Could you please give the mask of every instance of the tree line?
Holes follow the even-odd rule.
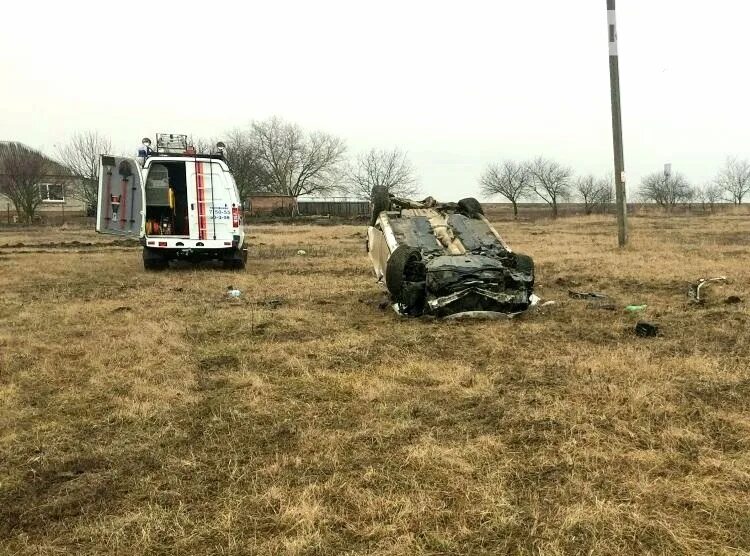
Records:
[[[304,195],[337,195],[369,199],[373,186],[383,186],[396,196],[409,197],[417,195],[420,189],[417,173],[406,152],[396,147],[389,149],[371,149],[349,158],[346,143],[342,138],[320,131],[305,131],[297,124],[273,117],[225,132],[221,137],[226,146],[225,157],[233,172],[242,200],[254,193],[268,193],[298,197]],[[30,222],[43,200],[43,186],[52,180],[67,188],[66,195],[79,200],[88,208],[96,210],[100,154],[112,154],[112,144],[108,137],[95,131],[77,132],[49,156],[18,143],[0,142],[0,192],[10,199],[20,216]],[[586,214],[605,209],[614,201],[613,176],[577,175],[571,167],[544,156],[522,161],[508,160],[488,165],[478,179],[481,193],[490,198],[500,196],[512,204],[514,217],[518,218],[519,202],[540,200],[550,206],[552,217],[557,217],[561,202],[580,201]],[[698,186],[692,184],[679,172],[672,175],[655,172],[644,176],[637,190],[637,200],[654,203],[669,211],[679,204],[700,202],[713,208],[715,204],[725,202],[741,204],[750,192],[750,161],[730,156],[712,181]],[[198,137],[193,143],[200,153],[213,152],[216,141]]]
[[[481,192],[487,197],[500,196],[512,204],[514,218],[518,218],[518,204],[523,201],[542,201],[549,205],[553,217],[558,217],[558,207],[561,202],[577,201],[583,204],[584,212],[589,215],[598,209],[606,209],[614,200],[614,181],[612,176],[600,177],[589,174],[576,177],[573,168],[543,156],[526,161],[508,160],[487,165],[479,180]],[[716,176],[710,182],[700,185],[694,185],[681,173],[654,172],[643,177],[637,190],[635,199],[647,203],[653,203],[669,211],[678,205],[698,202],[712,210],[717,203],[741,204],[750,195],[750,162],[746,159],[728,157]]]
[[[489,164],[480,178],[480,189],[485,196],[492,197],[498,195],[503,197],[512,204],[514,218],[518,218],[518,204],[525,200],[541,200],[550,206],[553,217],[557,218],[559,204],[577,198],[583,202],[585,213],[590,214],[600,207],[605,207],[611,203],[613,198],[613,182],[610,178],[587,175],[576,177],[571,167],[543,156],[539,156],[529,161],[519,161],[507,160],[501,163]]]
[[[396,147],[389,149],[372,148],[349,159],[345,140],[321,131],[305,131],[300,126],[277,117],[261,121],[253,121],[248,127],[232,129],[220,138],[226,144],[225,158],[232,171],[242,199],[247,199],[252,193],[270,193],[295,197],[306,195],[340,195],[368,199],[373,186],[383,186],[396,195],[409,197],[418,193],[419,186],[415,168],[404,151]],[[66,195],[80,201],[92,211],[97,205],[100,154],[113,154],[110,138],[96,131],[77,132],[50,157],[34,149],[13,142],[0,144],[0,192],[10,199],[19,215],[30,222],[43,199],[41,186],[53,179],[67,187]],[[193,143],[199,153],[215,152],[216,141],[197,137]]]

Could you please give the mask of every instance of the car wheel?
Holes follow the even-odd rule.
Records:
[[[370,222],[370,226],[374,226],[380,213],[389,210],[390,206],[390,196],[386,187],[382,186],[374,186],[371,193],[371,206],[372,212]]]
[[[387,288],[394,301],[408,305],[415,305],[419,300],[419,296],[415,296],[415,284],[423,284],[416,289],[424,288],[425,274],[425,269],[422,259],[420,250],[409,246],[401,245],[390,256],[387,262],[385,275]]]
[[[474,198],[465,198],[460,200],[457,204],[459,208],[460,212],[471,218],[475,218],[479,215],[485,215],[482,207],[478,200]]]

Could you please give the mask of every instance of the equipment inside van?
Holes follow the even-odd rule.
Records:
[[[224,143],[218,143],[216,153],[199,154],[188,143],[187,136],[174,134],[157,134],[157,146],[155,151],[151,149],[151,141],[145,137],[136,158],[102,155],[100,173],[96,230],[101,233],[139,238],[143,248],[144,267],[149,270],[166,269],[171,259],[201,260],[218,259],[228,268],[245,268],[247,256],[242,221],[242,206],[237,187],[230,170],[224,158]]]

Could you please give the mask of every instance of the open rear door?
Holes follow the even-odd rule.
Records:
[[[143,181],[140,167],[136,160],[131,158],[102,155],[101,159],[98,194],[97,219],[96,230],[101,233],[126,236],[140,237],[143,230],[144,206],[144,196]]]

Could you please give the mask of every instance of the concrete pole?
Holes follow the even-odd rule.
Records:
[[[614,158],[616,193],[616,209],[618,228],[618,244],[621,248],[627,245],[627,205],[625,183],[624,156],[623,148],[619,74],[619,60],[617,42],[615,0],[606,0],[608,13],[609,57],[611,96]]]

